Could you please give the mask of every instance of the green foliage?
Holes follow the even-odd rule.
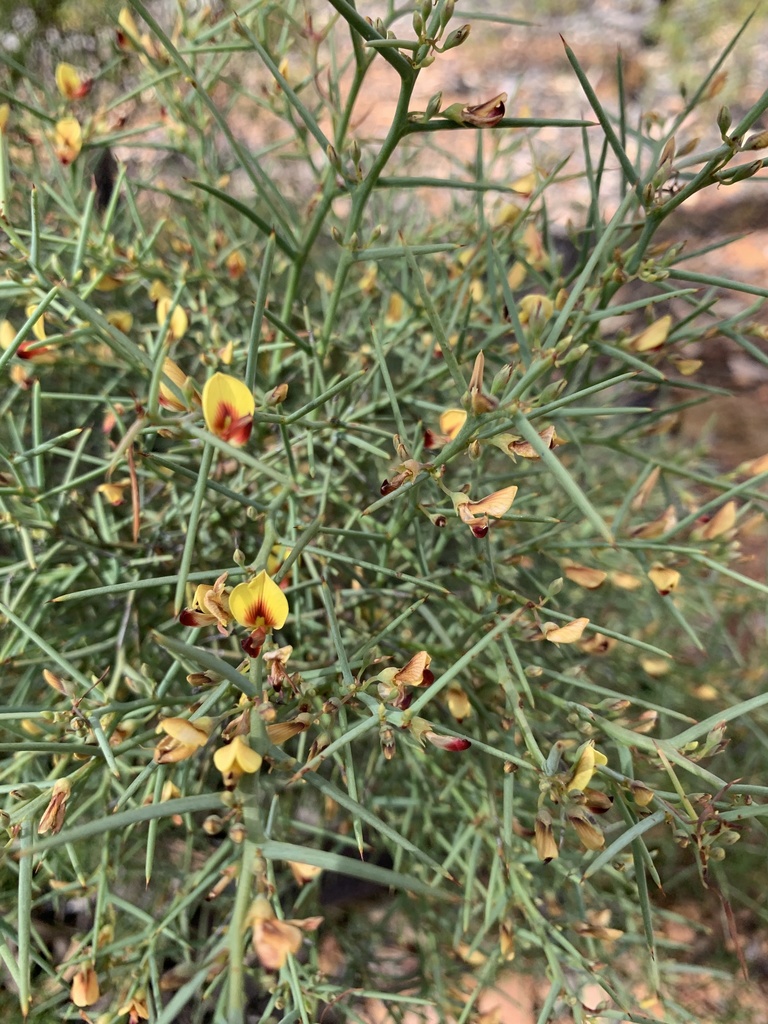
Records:
[[[723,474],[682,448],[670,430],[679,411],[715,390],[696,382],[689,349],[711,333],[717,290],[741,286],[687,271],[678,247],[654,238],[667,216],[692,194],[761,169],[748,135],[768,104],[768,94],[735,125],[712,104],[715,78],[733,43],[671,124],[639,131],[602,107],[573,51],[566,51],[595,119],[575,122],[506,117],[500,96],[484,106],[412,109],[418,71],[465,38],[447,0],[419,4],[406,38],[365,20],[347,0],[333,0],[308,22],[301,4],[253,2],[238,14],[201,12],[165,29],[139,0],[130,0],[139,27],[121,16],[122,33],[89,92],[69,100],[30,73],[18,86],[0,140],[0,203],[4,211],[1,368],[10,383],[1,400],[3,685],[0,786],[5,802],[1,954],[9,983],[31,1020],[80,1019],[69,993],[79,994],[110,1022],[147,1008],[153,1022],[361,1020],[366,999],[383,999],[393,1019],[434,1006],[440,1019],[478,1020],[478,995],[514,962],[549,985],[538,1020],[587,1019],[585,985],[603,985],[606,1017],[639,1021],[690,1020],[674,999],[678,962],[655,894],[679,875],[728,899],[734,843],[745,835],[762,856],[766,735],[763,652],[754,644],[767,587],[739,567],[740,534],[764,509],[761,465]],[[506,167],[556,124],[582,152],[591,195],[588,220],[570,239],[548,213],[566,166],[533,167],[528,189],[508,185]],[[353,126],[372,74],[386,60],[400,90],[384,140],[366,140]],[[416,148],[428,159],[449,134],[475,137],[474,153],[448,179],[407,171]],[[703,104],[721,137],[708,151],[675,156],[674,136]],[[720,326],[754,358],[764,360],[747,305]],[[432,189],[451,196],[444,215],[415,215],[412,198]],[[299,888],[287,861],[324,869]],[[666,313],[673,298],[687,307],[683,318]]]

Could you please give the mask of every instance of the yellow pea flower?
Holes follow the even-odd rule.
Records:
[[[229,609],[232,616],[238,623],[251,629],[261,628],[266,630],[282,628],[287,618],[289,610],[288,601],[280,587],[263,570],[250,581],[237,585],[229,596]]]
[[[251,433],[255,403],[253,395],[248,387],[241,381],[234,377],[219,372],[214,374],[205,384],[202,399],[203,411],[207,429],[218,437],[234,446],[239,447],[247,443]]]

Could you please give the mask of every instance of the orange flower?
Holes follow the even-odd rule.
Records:
[[[227,635],[228,627],[232,620],[232,616],[229,606],[229,589],[225,585],[228,573],[224,572],[213,585],[203,584],[197,586],[191,608],[185,608],[179,616],[179,620],[182,624],[193,627],[216,624],[219,632],[223,635]]]
[[[264,896],[258,896],[253,902],[249,911],[247,920],[253,931],[252,943],[255,951],[262,965],[266,970],[277,971],[285,965],[289,955],[296,955],[301,948],[304,932],[315,931],[323,921],[323,917],[314,917],[303,919],[278,920],[270,903]]]
[[[261,628],[265,630],[282,628],[287,618],[289,610],[288,601],[279,586],[263,570],[251,580],[237,585],[229,596],[229,607],[231,615],[238,623],[252,629]]]
[[[80,153],[82,146],[82,129],[77,119],[73,117],[67,117],[58,121],[55,126],[54,147],[57,157],[62,164],[66,166],[72,163]]]
[[[227,374],[215,373],[206,383],[203,391],[202,402],[205,421],[208,430],[221,439],[237,447],[246,444],[251,433],[255,403],[252,393],[243,382]]]
[[[183,718],[168,718],[160,721],[158,728],[167,734],[155,747],[154,760],[160,764],[176,763],[191,757],[208,741],[213,723],[211,718],[200,718],[192,722]]]

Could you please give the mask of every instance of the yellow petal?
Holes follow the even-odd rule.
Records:
[[[227,374],[215,373],[206,383],[203,391],[202,400],[203,411],[206,425],[209,431],[234,446],[241,446],[246,443],[250,435],[255,403],[253,395],[248,387],[241,381]]]
[[[312,718],[310,714],[306,712],[301,712],[292,719],[287,721],[275,723],[267,726],[267,734],[270,742],[279,745],[296,735],[308,729],[312,722]]]
[[[664,344],[669,334],[672,322],[672,317],[668,315],[656,321],[639,334],[629,340],[628,345],[633,351],[640,352],[655,350]]]
[[[527,266],[519,260],[513,264],[508,273],[507,278],[509,286],[513,291],[521,287],[524,282],[527,275]]]
[[[587,589],[595,589],[602,585],[607,577],[607,572],[593,568],[570,562],[565,564],[564,568],[564,572],[567,578],[578,585]]]
[[[474,515],[489,515],[495,518],[501,518],[511,506],[518,490],[517,486],[513,485],[494,492],[483,499],[466,503],[470,512]]]
[[[125,7],[120,10],[118,17],[118,25],[120,32],[125,40],[123,48],[130,49],[136,49],[132,42],[139,40],[140,34],[132,13],[129,8]]]
[[[510,186],[513,191],[524,196],[529,196],[535,189],[537,181],[537,177],[535,172],[531,172],[526,175],[515,180]]]
[[[169,330],[171,337],[175,340],[180,340],[186,332],[189,323],[187,314],[182,306],[176,305],[170,317]],[[172,301],[170,297],[164,296],[158,300],[156,308],[156,315],[158,324],[162,325],[168,317]]]
[[[262,759],[261,755],[252,749],[240,736],[236,736],[232,741],[232,745],[237,745],[237,759],[240,769],[246,773],[256,773],[261,767],[262,763]]]
[[[751,476],[755,476],[768,471],[768,453],[748,461],[739,466],[739,471],[747,474]]]
[[[580,648],[585,653],[591,655],[603,655],[607,654],[615,647],[617,642],[615,638],[608,637],[599,632],[597,632],[578,643]]]
[[[673,364],[679,373],[684,376],[691,376],[697,372],[703,365],[703,360],[691,358],[676,358],[672,360]]]
[[[698,535],[704,540],[711,540],[729,531],[735,526],[737,509],[735,501],[731,500],[721,507],[709,521],[703,526]]]
[[[106,292],[116,290],[122,286],[122,281],[118,277],[105,273],[96,267],[92,267],[90,271],[90,279],[95,282],[95,287],[98,291],[102,291]]]
[[[8,103],[0,104],[0,135],[4,134],[5,132],[9,117],[10,111],[10,106]]]
[[[571,777],[566,787],[568,791],[575,790],[585,791],[598,765],[603,765],[607,763],[607,757],[601,752],[595,749],[594,741],[590,739],[581,749],[577,760],[572,771]]]
[[[644,539],[655,539],[673,528],[677,523],[677,517],[674,505],[669,505],[661,515],[649,522],[643,524],[631,530],[630,534],[633,538]]]
[[[680,573],[676,570],[660,565],[655,565],[649,570],[647,575],[659,593],[664,596],[676,589],[680,580]]]
[[[459,431],[466,421],[467,413],[462,409],[453,408],[444,411],[440,416],[439,423],[441,432],[446,435],[451,439],[455,438]]]
[[[82,146],[82,132],[81,127],[77,119],[73,117],[67,117],[58,121],[55,126],[54,147],[59,161],[65,165],[71,164],[80,153]]]
[[[392,292],[389,301],[384,320],[387,325],[398,323],[403,319],[403,315],[404,305],[402,295],[398,292]]]
[[[64,98],[71,101],[82,97],[86,88],[86,82],[75,67],[70,64],[62,62],[57,65],[55,73],[55,79],[57,87]]]
[[[74,976],[70,992],[70,998],[77,1007],[86,1007],[92,1005],[98,1001],[100,997],[98,978],[92,966],[80,968]]]
[[[587,812],[580,806],[568,811],[567,817],[569,822],[574,828],[583,846],[588,850],[595,851],[603,848],[605,844],[605,837],[598,827],[592,822]]]
[[[288,864],[297,883],[301,886],[311,881],[322,873],[323,869],[318,866],[296,861],[287,861]]]
[[[15,339],[17,333],[11,322],[6,319],[0,323],[0,349],[7,350]]]
[[[183,718],[169,718],[161,720],[159,724],[162,731],[184,745],[195,747],[201,747],[207,742],[210,732],[206,720],[200,719],[193,723]]]
[[[285,965],[289,954],[294,955],[300,950],[303,939],[303,933],[297,926],[285,921],[273,920],[256,921],[253,930],[253,947],[263,967],[270,971],[277,971]]]
[[[668,659],[662,658],[642,657],[640,660],[640,665],[646,673],[655,678],[659,678],[668,673],[671,667],[671,663]]]
[[[542,806],[537,813],[534,828],[534,841],[539,859],[546,863],[559,856],[559,850],[553,834],[552,819],[548,810]]]
[[[619,571],[614,571],[611,575],[611,582],[622,589],[631,590],[638,589],[642,584],[642,580],[633,574]]]
[[[108,502],[114,506],[122,504],[124,500],[124,491],[127,484],[121,483],[105,483],[100,485],[96,489],[97,493],[101,493]]]
[[[521,299],[519,305],[520,309],[519,314],[519,319],[522,324],[526,324],[532,321],[538,322],[542,322],[548,319],[553,315],[554,309],[554,303],[552,299],[542,294],[530,294]]]
[[[660,473],[660,467],[656,466],[648,475],[638,490],[631,503],[632,510],[636,511],[642,508],[650,496],[658,480]]]
[[[239,773],[255,773],[260,769],[262,762],[262,757],[256,752],[238,735],[227,745],[216,750],[213,756],[214,765],[223,775],[233,771]]]
[[[189,378],[173,360],[166,358],[163,363],[162,372],[178,389],[184,395],[188,385]],[[159,398],[161,406],[178,411],[185,411],[189,406],[170,387],[161,381],[159,388]]]
[[[508,443],[508,450],[513,456],[518,455],[524,458],[533,460],[541,458],[538,453],[529,442],[521,439],[515,439]],[[550,426],[539,432],[539,437],[547,448],[553,448],[562,441],[556,439],[554,425]]]
[[[148,290],[149,299],[153,302],[158,302],[163,298],[171,299],[171,294],[164,282],[158,279],[155,279],[150,286]]]
[[[46,336],[44,322],[44,316],[39,316],[33,325],[32,330],[35,337],[39,340],[45,340]],[[33,315],[37,307],[36,304],[31,304],[26,307],[25,313],[27,317]]]
[[[562,626],[547,630],[544,637],[552,643],[574,643],[580,639],[585,628],[590,620],[587,618],[579,618],[570,622]]]
[[[405,666],[396,673],[394,678],[401,683],[418,686],[423,680],[424,673],[431,663],[431,657],[426,651],[422,650],[413,656]]]
[[[288,601],[280,587],[263,570],[249,582],[238,584],[229,596],[229,605],[232,616],[242,625],[251,628],[260,627],[281,629],[287,618],[289,610]]]
[[[459,722],[461,722],[472,714],[472,707],[468,697],[462,688],[456,684],[449,686],[447,693],[446,700],[449,710],[452,716]]]
[[[123,333],[127,334],[131,330],[133,323],[133,316],[129,311],[121,310],[116,310],[106,315],[107,322],[118,329]]]

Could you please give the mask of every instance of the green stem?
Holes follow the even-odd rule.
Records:
[[[193,555],[198,543],[197,531],[204,498],[213,458],[214,446],[210,444],[206,444],[203,450],[196,489],[194,494],[178,576],[174,602],[175,613],[177,616],[183,606],[185,590]]]
[[[245,1024],[245,994],[244,971],[243,938],[246,927],[246,914],[250,902],[254,860],[257,854],[257,846],[253,840],[246,838],[243,843],[241,863],[237,883],[237,889],[233,912],[229,927],[228,938],[229,957],[228,1006],[227,1024]]]
[[[368,200],[380,177],[388,161],[406,132],[408,109],[416,80],[416,75],[413,71],[409,76],[402,78],[397,106],[390,129],[368,174],[353,192],[351,210],[344,236],[344,244],[348,244],[353,235],[359,230]],[[335,321],[342,292],[350,266],[355,261],[349,249],[345,249],[339,259],[333,288],[321,333],[319,353],[322,357],[327,350],[333,325]],[[342,0],[331,0],[336,7]]]

